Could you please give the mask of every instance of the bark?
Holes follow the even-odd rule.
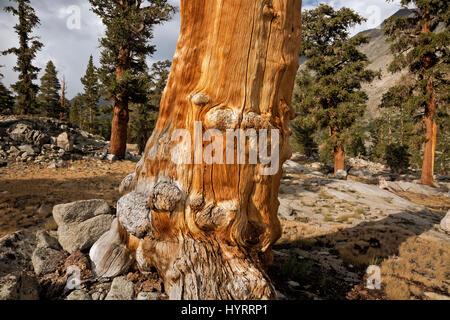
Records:
[[[335,175],[338,171],[342,170],[345,170],[345,153],[341,143],[336,136],[339,134],[339,130],[336,128],[330,128],[330,134],[336,141],[336,145],[333,151],[334,161],[334,171]]]
[[[435,119],[437,109],[434,92],[434,86],[433,79],[429,78],[426,88],[426,91],[430,98],[425,109],[426,142],[425,144],[423,164],[422,170],[421,183],[425,185],[434,186],[434,171],[435,153],[437,138],[437,125]],[[422,26],[422,33],[429,33],[430,31],[428,24],[429,13],[425,12],[423,16],[424,22]],[[425,57],[424,66],[424,73],[432,66],[432,56]]]
[[[427,90],[431,95],[431,96],[426,108],[425,113],[426,138],[427,140],[425,144],[424,157],[422,171],[421,183],[425,185],[434,186],[434,167],[435,153],[437,137],[437,125],[435,119],[437,109],[434,97],[433,89],[433,85],[431,81],[427,86]]]
[[[290,104],[297,69],[301,38],[301,0],[216,1],[204,0],[182,0],[180,9],[182,21],[180,36],[167,86],[161,101],[159,118],[134,175],[128,176],[121,186],[121,191],[130,192],[119,201],[118,212],[121,239],[135,255],[136,262],[143,273],[154,267],[164,280],[165,288],[171,299],[271,299],[275,297],[274,289],[264,269],[273,261],[272,246],[281,236],[281,228],[278,216],[278,191],[282,174],[282,164],[291,156],[289,123],[295,116]],[[239,164],[236,160],[230,164],[210,164],[195,162],[209,144],[197,143],[191,148],[174,153],[180,157],[190,156],[191,163],[175,164],[171,156],[180,141],[170,141],[176,129],[187,129],[193,138],[197,120],[202,123],[202,130],[214,128],[223,134],[229,129],[279,129],[279,158],[274,175],[264,175],[262,169],[268,167],[259,161],[255,164]],[[99,252],[90,255],[95,265],[101,265],[106,258]],[[276,140],[270,139],[268,149],[276,145]]]
[[[339,144],[334,150],[334,173],[336,174],[338,171],[343,170],[345,171],[345,154],[343,149]]]
[[[117,94],[114,98],[113,118],[112,123],[110,145],[110,153],[122,159],[125,158],[128,129],[129,115],[128,102],[128,95],[124,87],[121,92]],[[124,72],[129,69],[130,63],[130,54],[128,50],[121,49],[118,58],[119,63],[116,69],[116,80],[118,84],[122,80]]]

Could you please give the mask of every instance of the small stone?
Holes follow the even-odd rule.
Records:
[[[84,301],[93,300],[91,296],[87,293],[81,290],[76,290],[69,294],[69,295],[66,299],[66,300],[73,301]]]
[[[133,300],[134,294],[133,282],[127,281],[125,277],[118,277],[113,280],[110,291],[109,292],[105,299],[106,300]]]
[[[46,217],[52,214],[53,206],[54,205],[46,204],[42,204],[37,211],[38,214],[42,216]]]
[[[107,160],[111,162],[115,162],[119,159],[118,158],[117,156],[112,154],[108,154],[106,157]]]
[[[154,301],[157,300],[161,300],[161,296],[159,293],[155,292],[140,292],[138,295],[136,300],[150,300]]]
[[[335,175],[335,178],[341,180],[346,180],[348,175],[346,171],[344,170],[338,170]]]

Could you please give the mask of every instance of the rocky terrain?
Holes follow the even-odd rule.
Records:
[[[350,159],[348,172],[339,172],[339,180],[320,164],[296,154],[285,166],[279,199],[280,203],[279,215],[283,228],[283,236],[274,246],[275,263],[268,271],[275,285],[279,299],[301,300],[306,299],[450,299],[450,219],[449,178],[437,177],[439,189],[417,185],[418,172],[410,172],[402,176],[392,175],[384,166],[359,159]],[[144,300],[167,299],[162,282],[156,273],[143,275],[133,266],[126,272],[112,278],[97,278],[89,257],[90,248],[108,230],[115,219],[115,206],[120,195],[118,189],[121,180],[134,170],[135,163],[128,161],[112,163],[98,160],[89,162],[67,160],[72,168],[42,169],[49,176],[66,176],[66,180],[55,185],[69,184],[47,207],[47,225],[11,228],[0,241],[0,299],[95,300]],[[10,208],[17,199],[10,185],[0,183],[0,213],[6,209],[20,216],[21,209]],[[380,290],[369,290],[365,284],[368,278],[367,269],[370,264],[380,269],[381,285]],[[34,175],[39,165],[32,162],[15,164],[27,167],[21,178],[23,182]],[[21,171],[10,165],[2,169],[5,176],[12,177],[8,170]],[[84,188],[88,190],[74,198],[71,193]],[[34,197],[21,199],[24,206],[33,201]],[[84,180],[75,174],[91,175],[91,179]],[[48,191],[41,188],[41,198],[45,198]],[[28,211],[39,209],[36,203]],[[8,215],[4,215],[0,221],[8,220]],[[98,177],[98,184],[90,184]]]
[[[79,129],[70,123],[64,122],[49,118],[29,118],[10,116],[0,116],[0,165],[4,166],[9,162],[31,162],[46,165],[54,168],[65,166],[65,161],[70,160],[115,160],[113,156],[108,154],[109,143],[101,137],[95,136]],[[127,153],[127,159],[134,160],[138,157],[136,154]]]

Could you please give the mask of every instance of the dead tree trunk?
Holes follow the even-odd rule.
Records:
[[[60,121],[62,121],[64,117],[65,107],[65,103],[66,97],[65,99],[66,91],[66,80],[64,76],[62,80],[61,94],[60,107],[61,105],[60,116]]]
[[[274,299],[274,289],[264,267],[272,263],[272,245],[281,237],[281,228],[278,216],[278,191],[282,174],[282,164],[291,156],[289,122],[296,116],[290,106],[295,76],[297,72],[301,38],[301,0],[214,1],[206,0],[182,0],[180,9],[182,21],[181,32],[168,83],[161,102],[159,119],[135,173],[123,181],[122,189],[129,193],[118,201],[118,224],[93,247],[91,254],[97,274],[115,274],[121,269],[125,262],[127,256],[133,257],[143,272],[155,268],[164,280],[166,289],[171,299]],[[260,149],[265,131],[269,137],[267,148],[273,161],[267,162],[268,155],[259,157],[257,164],[250,164],[254,144],[248,142],[245,148],[246,162],[239,161],[238,143],[234,139],[226,140],[225,135],[240,129],[247,133],[256,131]],[[214,157],[212,162],[202,158],[214,144]],[[228,154],[234,161],[220,164],[220,154]],[[117,246],[118,235],[113,232],[118,232],[127,249]],[[213,139],[204,132],[215,128]],[[118,248],[111,249],[113,241]],[[267,170],[271,164],[275,171]]]

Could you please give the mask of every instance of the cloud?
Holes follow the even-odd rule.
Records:
[[[90,3],[86,0],[34,0],[32,3],[41,21],[41,26],[34,31],[40,36],[45,46],[35,61],[36,65],[41,68],[41,77],[47,61],[52,60],[56,65],[60,79],[64,75],[68,82],[68,94],[70,98],[83,90],[80,80],[84,73],[91,53],[97,66],[99,64],[100,52],[98,40],[104,33],[105,28],[98,17],[90,11]],[[399,9],[398,0],[396,4],[388,3],[384,0],[330,0],[326,1],[306,0],[304,4],[304,9],[310,9],[315,7],[320,3],[327,3],[336,8],[344,6],[351,8],[370,20],[364,24],[355,28],[352,33],[371,28],[394,13]],[[180,17],[178,13],[171,21],[155,27],[153,42],[156,46],[157,51],[153,56],[148,58],[149,64],[161,60],[167,59],[172,60],[178,39],[180,26]],[[13,27],[16,23],[16,18],[4,12],[0,11],[0,51],[19,44]],[[16,62],[15,55],[0,56],[0,65],[6,65],[0,71],[5,75],[4,84],[9,85],[17,80],[17,73],[12,70]],[[0,8],[4,7],[10,3],[6,0],[0,0]],[[171,0],[170,3],[179,7],[179,0]]]

